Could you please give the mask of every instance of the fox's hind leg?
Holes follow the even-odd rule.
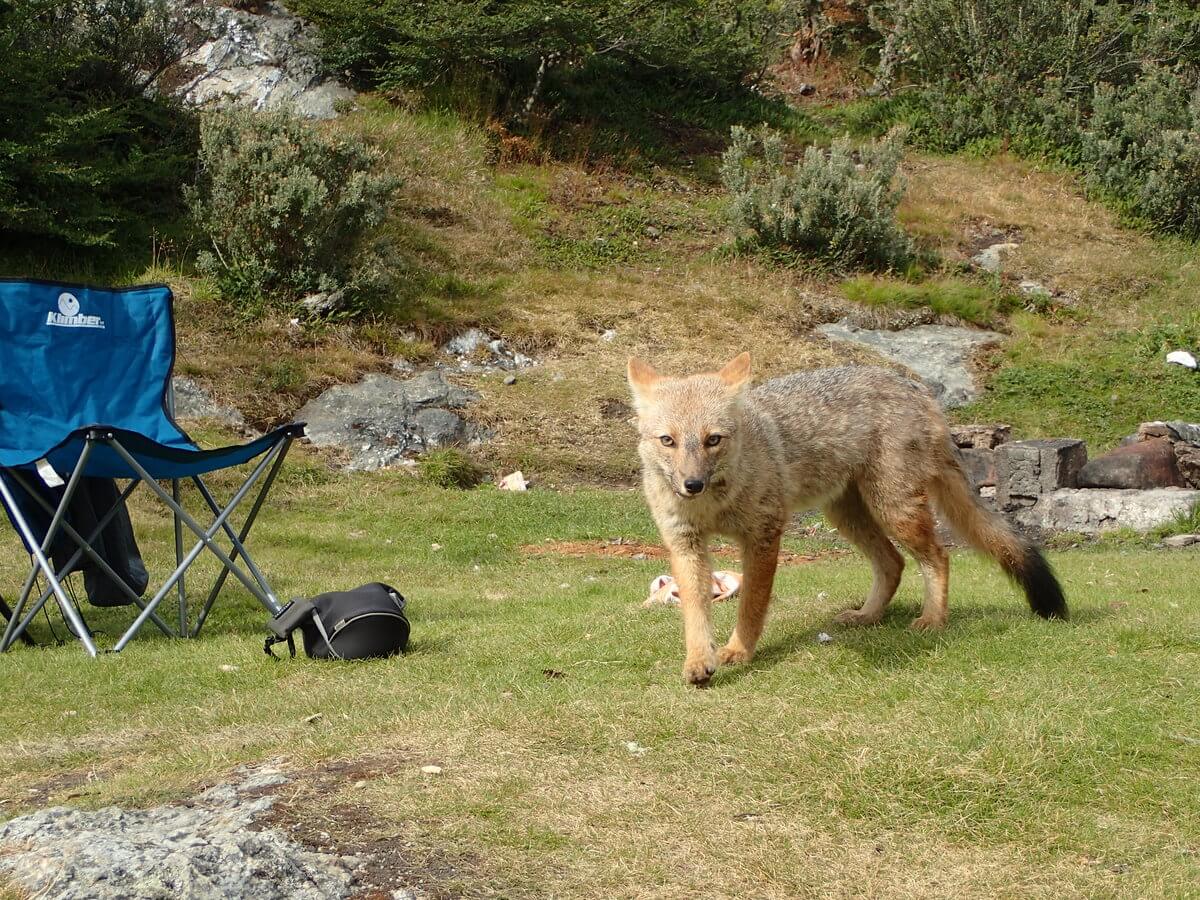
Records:
[[[865,625],[878,623],[899,585],[905,562],[864,501],[856,485],[850,484],[840,497],[825,507],[825,515],[844,537],[860,549],[871,562],[874,577],[870,593],[860,608],[847,609],[834,618],[838,624]]]
[[[923,493],[909,497],[902,503],[883,504],[879,510],[880,517],[889,533],[915,557],[920,566],[924,582],[924,600],[921,615],[910,624],[915,630],[941,629],[947,622],[949,560],[948,554],[936,536],[936,523],[927,498]]]

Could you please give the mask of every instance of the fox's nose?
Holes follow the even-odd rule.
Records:
[[[690,494],[694,495],[702,492],[705,486],[705,482],[700,479],[686,479],[684,482],[684,489]]]

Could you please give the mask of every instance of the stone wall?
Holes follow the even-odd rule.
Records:
[[[1073,439],[1011,441],[1011,429],[1002,425],[959,427],[953,433],[962,466],[985,502],[1008,517],[1018,528],[1036,535],[1058,532],[1074,532],[1092,535],[1123,527],[1143,532],[1168,524],[1200,504],[1200,426],[1182,422],[1146,422],[1120,446],[1089,461],[1085,442]]]

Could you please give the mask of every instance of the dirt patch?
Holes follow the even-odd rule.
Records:
[[[602,418],[608,420],[617,420],[624,421],[629,419],[633,416],[634,412],[632,408],[629,404],[622,400],[614,398],[604,398],[599,401],[599,411]]]
[[[520,552],[533,556],[562,556],[574,558],[588,558],[593,557],[637,560],[654,559],[667,559],[669,555],[663,546],[629,539],[618,538],[598,541],[550,541],[540,544],[522,545]],[[780,552],[779,565],[799,565],[846,555],[850,551],[843,549],[828,549],[815,554],[803,554],[785,550]],[[719,545],[712,550],[714,556],[725,559],[739,559],[740,554],[736,547],[726,545]]]
[[[290,783],[277,793],[277,802],[255,825],[256,829],[277,828],[301,844],[324,853],[356,857],[362,864],[354,870],[356,879],[353,897],[357,900],[391,900],[394,896],[438,900],[490,896],[492,892],[469,886],[480,881],[481,861],[472,856],[449,854],[397,833],[396,823],[381,820],[367,805],[345,802],[346,790],[362,782],[389,776],[414,765],[414,756],[402,748],[391,754],[355,760],[335,760],[306,771],[289,772]]]
[[[22,796],[13,800],[0,798],[0,812],[12,812],[18,808],[37,809],[47,805],[53,797],[60,803],[83,796],[88,793],[86,786],[102,781],[105,776],[95,765],[84,769],[59,773],[38,782],[27,788]]]

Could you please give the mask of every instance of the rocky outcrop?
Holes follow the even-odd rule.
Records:
[[[407,455],[441,447],[474,443],[486,437],[486,431],[467,423],[456,411],[479,399],[477,393],[449,384],[440,371],[430,371],[404,381],[387,375],[369,374],[359,384],[334,386],[308,403],[296,415],[296,420],[307,423],[306,436],[316,446],[343,449],[351,455],[348,468],[352,470],[373,470],[398,463]]]
[[[1004,336],[994,332],[940,325],[924,325],[897,331],[861,329],[844,320],[819,326],[816,330],[831,340],[846,341],[867,346],[889,360],[902,364],[915,373],[932,391],[944,407],[950,408],[963,405],[978,397],[979,390],[968,368],[969,359],[979,348],[1002,341]]]
[[[93,811],[58,806],[21,816],[0,825],[0,873],[33,896],[75,900],[145,900],[172,897],[206,900],[235,897],[257,900],[322,900],[349,896],[353,888],[355,860],[311,851],[289,839],[283,832],[254,825],[275,803],[268,791],[288,780],[273,766],[239,771],[240,781],[216,786],[183,804],[141,809],[105,808]]]
[[[191,105],[237,105],[260,109],[288,108],[303,117],[319,119],[334,118],[342,104],[354,100],[354,91],[322,75],[315,51],[315,31],[276,2],[257,4],[254,11],[238,9],[208,0],[167,0],[166,6],[183,44],[183,57],[157,80],[156,89],[178,96]]]

